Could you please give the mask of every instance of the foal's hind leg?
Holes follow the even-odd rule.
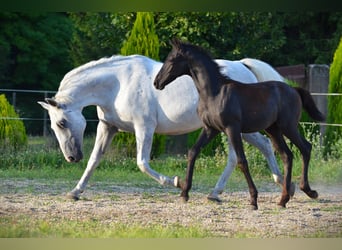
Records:
[[[281,199],[278,205],[285,207],[290,198],[291,179],[292,171],[292,167],[293,155],[292,153],[286,144],[286,143],[279,129],[276,125],[274,125],[267,129],[266,130],[267,134],[269,135],[273,144],[275,148],[279,153],[282,160],[284,164],[284,181]]]
[[[233,146],[236,153],[237,159],[237,163],[239,167],[243,173],[246,179],[249,188],[250,198],[250,203],[252,207],[252,209],[257,210],[258,208],[257,201],[258,193],[255,185],[250,174],[248,164],[243,148],[242,139],[241,140],[240,130],[236,128],[233,127],[229,127],[225,129],[226,136],[227,135],[228,136]]]
[[[274,181],[282,187],[283,187],[283,176],[280,171],[276,160],[270,140],[265,136],[260,133],[249,133],[245,134],[242,134],[242,138],[247,142],[252,145],[258,148],[266,158],[268,165],[272,173]],[[294,196],[295,190],[295,185],[292,181],[291,183],[291,187],[289,191],[291,197]]]
[[[311,153],[312,146],[310,142],[309,142],[302,136],[300,134],[297,128],[298,127],[292,126],[294,127],[288,127],[287,131],[284,131],[284,134],[288,137],[291,142],[297,146],[301,153],[302,157],[302,173],[300,185],[300,189],[304,192],[311,198],[315,199],[318,197],[318,193],[314,190],[311,189],[309,184],[308,177],[308,169]]]

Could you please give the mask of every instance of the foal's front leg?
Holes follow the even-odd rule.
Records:
[[[212,128],[204,127],[201,132],[196,142],[190,150],[189,149],[188,156],[187,173],[185,183],[179,181],[177,185],[179,187],[182,189],[181,196],[185,202],[189,200],[189,192],[192,186],[192,182],[194,166],[197,157],[202,147],[203,147],[209,143],[209,142],[220,132]]]

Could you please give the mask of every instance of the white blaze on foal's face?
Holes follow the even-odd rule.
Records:
[[[80,110],[73,110],[69,109],[66,105],[58,103],[52,99],[47,99],[47,102],[38,102],[44,109],[48,110],[51,122],[51,128],[53,129],[65,158],[69,162],[76,162],[80,161],[83,157],[82,151],[83,137],[84,131],[86,126],[86,122]]]

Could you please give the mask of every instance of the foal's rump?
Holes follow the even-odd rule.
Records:
[[[230,99],[229,100],[230,104],[226,106],[231,110],[233,106],[235,109],[234,114],[238,115],[241,122],[241,128],[243,133],[257,132],[270,126],[274,123],[283,128],[294,125],[297,126],[303,107],[314,120],[319,121],[324,121],[324,116],[318,109],[312,97],[309,92],[301,88],[294,88],[283,82],[273,81],[261,82],[257,84],[244,85],[234,81],[229,81],[227,85],[227,92],[229,92]]]

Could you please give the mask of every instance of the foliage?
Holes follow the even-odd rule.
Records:
[[[0,13],[0,82],[2,82],[2,88],[42,89],[49,90],[56,90],[58,83],[66,71],[70,68],[68,48],[72,30],[72,26],[67,16],[60,13],[22,13]]]
[[[342,93],[342,36],[340,42],[335,52],[333,61],[330,67],[329,93]],[[328,96],[328,109],[327,122],[334,124],[342,124],[342,100],[341,96]],[[342,132],[342,127],[338,127],[328,126],[326,130],[326,137],[325,141],[326,147],[326,155],[331,151],[331,146],[336,143],[336,139],[341,138]]]
[[[159,61],[159,42],[158,37],[155,32],[155,29],[153,15],[151,12],[138,12],[136,18],[133,28],[128,38],[123,45],[121,49],[121,54],[124,55],[138,54],[146,56]]]
[[[107,56],[110,56],[114,54],[119,54],[123,42],[126,36],[131,29],[136,15],[133,13],[96,13],[90,12],[92,13],[69,13],[70,19],[75,27],[70,46],[70,53],[74,66],[78,66],[92,60]]]
[[[274,66],[282,65],[321,63],[330,64],[335,50],[342,34],[342,12],[294,12],[290,13],[270,12],[153,12],[155,31],[160,43],[159,57],[162,61],[169,51],[168,41],[176,36],[201,46],[210,51],[215,58],[238,59],[245,57],[254,57],[265,61]],[[64,74],[74,67],[92,60],[102,57],[120,53],[124,42],[133,32],[132,30],[137,14],[132,12],[108,13],[109,12],[89,13],[80,12],[66,13],[18,13],[0,12],[0,76],[1,88],[12,88],[56,90]],[[38,105],[32,106],[28,105],[20,109],[25,112],[25,117],[34,117],[42,111]],[[29,133],[36,133],[34,124],[26,127]],[[94,127],[88,127],[88,131],[95,132]]]
[[[286,42],[277,53],[272,61],[271,61],[273,65],[315,64],[330,64],[334,51],[339,41],[339,38],[342,32],[342,12],[297,12],[295,13],[282,13],[281,15],[284,21],[283,31],[286,38]]]
[[[167,42],[173,37],[178,37],[201,46],[210,51],[215,58],[240,59],[244,57],[249,57],[262,58],[267,61],[285,42],[285,38],[282,32],[282,20],[277,18],[272,13],[254,12],[210,12],[206,13],[188,12],[178,12],[174,13],[160,13],[156,14],[157,20],[156,29],[161,41],[161,58],[165,57],[169,48]]]
[[[26,145],[27,141],[26,131],[24,125],[22,121],[18,119],[19,117],[12,106],[8,102],[4,94],[0,95],[0,148],[12,148],[17,149],[22,146]],[[12,119],[4,119],[6,118],[14,118]]]

